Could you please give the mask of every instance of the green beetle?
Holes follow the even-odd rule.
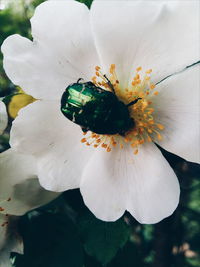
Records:
[[[130,117],[129,113],[128,106],[132,105],[138,101],[137,99],[127,105],[126,105],[118,99],[114,93],[105,90],[99,87],[95,86],[95,84],[89,81],[84,83],[80,82],[81,78],[77,82],[72,84],[68,86],[62,96],[61,101],[61,111],[64,115],[66,117],[73,122],[81,126],[81,127],[84,132],[89,131],[99,134],[119,134],[124,136],[127,131],[134,127],[134,120]]]

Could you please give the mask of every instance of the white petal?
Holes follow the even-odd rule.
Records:
[[[10,145],[19,151],[32,154],[37,157],[38,167],[38,175],[40,182],[45,189],[56,191],[62,191],[78,187],[82,171],[83,168],[88,161],[94,150],[92,147],[88,147],[80,142],[83,137],[81,128],[64,117],[60,110],[60,103],[55,101],[38,101],[19,111],[19,115],[14,122],[12,128]]]
[[[26,153],[33,154],[39,154],[53,144],[54,140],[58,139],[63,136],[63,137],[67,136],[68,129],[65,125],[69,122],[60,111],[60,103],[55,101],[39,101],[41,100],[35,102],[20,110],[18,117],[14,120],[11,131],[10,143],[12,147],[14,147],[19,151]]]
[[[48,190],[59,192],[71,189],[78,188],[80,184],[81,176],[84,169],[94,152],[94,148],[88,147],[80,142],[81,138],[77,138],[77,135],[67,134],[65,139],[63,139],[56,143],[55,146],[50,147],[49,149],[38,157],[38,175],[41,185]]]
[[[94,214],[100,219],[107,221],[112,221],[116,220],[127,210],[141,223],[155,223],[172,214],[177,206],[179,198],[179,186],[177,178],[175,174],[156,146],[151,144],[139,146],[139,154],[135,156],[130,146],[128,146],[122,150],[116,149],[108,153],[104,151],[97,151],[95,155],[88,164],[84,172],[80,187],[85,203]]]
[[[36,8],[35,14],[31,20],[32,28],[33,42],[18,35],[11,36],[6,39],[2,47],[2,51],[4,54],[4,67],[9,78],[16,84],[22,87],[24,91],[30,94],[36,98],[51,99],[60,98],[66,86],[73,82],[76,82],[80,77],[89,80],[93,74],[95,65],[99,63],[90,29],[89,18],[89,11],[86,6],[75,1],[46,1]]]
[[[165,149],[189,161],[196,162],[200,162],[200,88],[200,64],[190,68],[179,74],[173,76],[169,78],[157,85],[159,93],[155,100],[156,119],[165,126],[165,130],[160,133],[163,135],[163,140],[157,143]]]
[[[0,102],[0,133],[1,135],[7,126],[8,121],[8,117],[5,104],[1,101]]]
[[[11,132],[10,145],[19,151],[24,153],[33,154],[39,156],[44,152],[60,143],[63,139],[69,147],[72,143],[72,147],[73,146],[72,142],[76,142],[82,138],[81,136],[82,132],[80,127],[73,123],[69,120],[61,113],[60,108],[60,101],[39,101],[41,100],[35,102],[20,110],[18,117],[14,120]]]
[[[58,194],[44,190],[39,184],[38,179],[36,175],[36,163],[35,159],[31,156],[24,154],[19,154],[11,149],[0,154],[0,167],[1,171],[0,182],[0,205],[4,210],[0,212],[6,214],[18,215],[22,215],[29,210],[45,204],[49,202],[58,196]]]
[[[118,78],[125,87],[129,79],[133,74],[134,69],[141,66],[146,70],[153,69],[153,74],[158,82],[163,78],[192,63],[198,61],[200,57],[199,42],[199,1],[94,1],[91,10],[91,21],[93,26],[93,30],[99,54],[107,71],[111,63],[116,64]]]

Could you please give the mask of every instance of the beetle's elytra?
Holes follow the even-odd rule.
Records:
[[[114,93],[105,90],[101,88],[96,86],[91,81],[83,83],[79,82],[75,83],[68,86],[62,96],[61,103],[61,110],[65,117],[82,127],[83,131],[91,131],[98,134],[118,134],[123,135],[130,129],[134,126],[134,120],[130,117],[128,107],[122,102],[118,99]]]

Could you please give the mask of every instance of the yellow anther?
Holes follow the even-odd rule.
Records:
[[[110,73],[113,74],[115,70],[115,64],[111,64],[110,67]]]
[[[134,148],[136,145],[135,141],[134,143],[131,143],[131,147]]]
[[[160,92],[156,91],[155,90],[154,95],[158,95],[159,93]]]
[[[140,75],[139,74],[135,74],[137,75],[134,77],[134,80],[136,80],[140,79]]]
[[[143,139],[138,141],[140,142],[139,143],[140,145],[144,143],[146,141]]]
[[[101,146],[101,147],[106,148],[107,148],[107,144],[103,143]]]
[[[134,86],[137,84],[136,81],[133,81],[132,84]]]
[[[82,138],[81,141],[83,143],[85,143],[87,141],[86,138]]]
[[[141,92],[138,94],[140,98],[143,98],[145,96],[144,92]]]
[[[153,84],[151,84],[150,86],[150,90],[151,88],[153,90],[156,86]]]
[[[134,152],[135,155],[138,154],[138,150],[137,148]]]
[[[138,72],[142,70],[142,67],[141,66],[137,68],[136,71]]]
[[[159,129],[162,130],[164,129],[164,126],[161,124],[156,124]]]
[[[157,133],[157,137],[159,141],[163,139],[162,138],[161,134]]]
[[[96,71],[99,71],[100,69],[99,65],[98,67],[97,65],[95,68]]]
[[[111,148],[109,147],[107,147],[106,151],[109,152],[111,151]]]
[[[146,74],[150,74],[152,71],[152,69],[150,69],[146,71]]]
[[[155,124],[154,120],[150,119],[152,120],[149,120],[149,122],[151,125]]]
[[[92,133],[91,137],[94,138],[96,138],[96,134],[94,133]]]
[[[148,142],[152,142],[152,140],[150,136],[148,134],[147,138]]]
[[[133,135],[136,136],[138,135],[138,132],[135,130],[133,130]]]

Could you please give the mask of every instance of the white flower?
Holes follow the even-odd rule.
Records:
[[[199,60],[198,26],[199,14],[199,1],[94,1],[90,11],[86,6],[75,1],[49,1],[40,5],[31,19],[33,42],[18,35],[11,36],[4,43],[2,49],[4,56],[4,67],[10,79],[38,100],[20,111],[19,115],[13,124],[10,143],[16,150],[34,155],[37,159],[37,173],[41,184],[48,190],[62,191],[79,187],[85,203],[98,218],[108,221],[116,221],[127,209],[140,223],[155,223],[172,214],[178,203],[179,197],[179,185],[175,174],[157,147],[154,142],[171,152],[191,161],[199,162],[199,64],[164,80],[168,76]],[[136,126],[125,134],[125,138],[119,135],[104,136],[93,133],[84,137],[80,127],[63,116],[60,110],[60,99],[67,86],[81,78],[87,81],[99,82],[105,89],[110,89],[104,76],[110,79],[118,98],[126,104],[138,98],[136,105],[130,106],[129,110]],[[152,80],[150,80],[151,69],[153,69]],[[104,148],[98,146],[99,142]]]
[[[51,192],[47,191],[40,186],[38,180],[37,176],[35,175],[36,167],[36,162],[32,156],[18,153],[11,149],[7,150],[7,151],[0,154],[0,171],[1,169],[0,178],[0,267],[4,267],[11,266],[9,258],[11,250],[12,251],[23,253],[23,244],[20,236],[17,231],[17,226],[18,216],[22,215],[28,211],[35,208],[40,206],[46,204],[57,197],[58,193]]]
[[[1,135],[7,126],[8,120],[8,118],[5,104],[1,101],[0,102],[0,133]]]

